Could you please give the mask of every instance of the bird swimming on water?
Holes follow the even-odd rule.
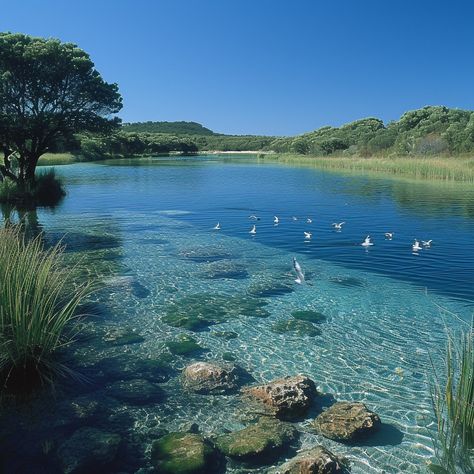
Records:
[[[306,240],[310,240],[312,236],[312,233],[310,232],[306,232],[306,231],[304,232],[305,238]]]
[[[343,225],[345,224],[345,222],[342,222],[338,223],[333,223],[332,226],[337,230],[341,230]]]
[[[251,234],[256,234],[257,230],[256,232],[256,225],[253,225],[252,229],[248,232]]]
[[[387,239],[390,240],[393,238],[394,233],[392,232],[387,232],[384,234]]]
[[[292,216],[292,220],[295,221],[299,220],[298,219],[296,216]]]
[[[279,222],[279,218],[276,216],[274,216],[274,221],[273,219],[274,224],[278,224]]]
[[[371,246],[375,245],[371,242],[371,238],[370,235],[367,235],[367,236],[361,244],[361,245],[365,247]]]
[[[261,219],[257,216],[255,215],[251,215],[250,214],[249,219],[254,220],[259,220]]]
[[[220,230],[221,228],[219,221],[215,227],[213,227],[213,230]]]
[[[305,282],[305,278],[300,265],[297,261],[295,257],[293,257],[293,267],[296,273],[297,277],[294,281],[298,284],[302,284]]]
[[[308,223],[312,223],[313,222],[311,218],[307,218],[306,222]]]
[[[425,247],[431,247],[431,244],[433,240],[431,239],[427,241],[422,241],[422,245]]]
[[[419,242],[416,238],[413,245],[412,244],[412,249],[414,252],[418,252],[418,251],[422,250],[422,247],[421,247]]]

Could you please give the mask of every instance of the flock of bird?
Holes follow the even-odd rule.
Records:
[[[433,240],[421,241],[415,239],[412,245],[412,252],[416,255],[425,248],[430,248]],[[300,265],[293,256],[293,267],[296,273],[297,277],[295,280],[296,283],[301,284],[305,283],[304,273],[303,273]],[[374,245],[371,236],[367,235],[360,245],[363,247],[367,248]],[[346,222],[345,221],[332,223],[334,230],[338,232],[342,231],[343,226]],[[304,235],[305,241],[310,241],[312,237],[312,232],[304,231]],[[392,240],[394,236],[394,232],[385,232],[384,235],[387,240]],[[249,232],[251,235],[255,235],[257,232],[256,224],[253,225]],[[277,216],[274,216],[273,222],[275,226],[279,225],[281,219]],[[249,220],[260,221],[259,217],[255,215],[250,215]],[[222,229],[219,222],[212,229],[217,231]],[[307,217],[306,223],[311,224],[313,219]],[[297,221],[299,219],[295,216],[291,216],[293,221]]]

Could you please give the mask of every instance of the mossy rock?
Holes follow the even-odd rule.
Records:
[[[201,331],[207,329],[209,326],[224,322],[230,317],[229,315],[231,306],[228,298],[218,295],[204,293],[186,296],[182,299],[170,304],[165,315],[162,319],[163,322],[173,327],[182,328],[193,331]]]
[[[199,345],[196,339],[190,336],[186,335],[181,335],[178,339],[174,341],[170,341],[166,342],[166,346],[172,354],[177,355],[185,356],[196,353],[205,351],[206,349]]]
[[[222,472],[224,462],[222,457],[211,443],[198,434],[182,432],[175,432],[164,436],[152,444],[151,457],[152,464],[158,473],[163,474],[209,474]]]
[[[247,427],[241,430],[219,436],[216,440],[216,444],[220,451],[227,456],[243,462],[253,462],[264,463],[273,461],[298,438],[298,432],[291,424],[268,418],[262,418],[255,424]]]
[[[114,398],[135,405],[140,405],[160,401],[164,398],[164,391],[156,385],[144,379],[130,379],[132,380],[117,381],[107,386],[107,393]]]
[[[292,333],[298,336],[314,337],[322,334],[321,330],[310,322],[292,319],[288,320],[275,323],[271,328],[272,331],[279,334]]]
[[[264,300],[248,296],[243,297],[241,296],[236,296],[229,301],[229,305],[232,307],[234,312],[239,315],[254,317],[265,318],[271,315],[265,308],[268,304],[268,302]]]
[[[238,333],[237,333],[233,331],[212,331],[211,334],[213,336],[227,340],[230,340],[238,338]]]
[[[201,246],[192,248],[184,249],[179,252],[180,256],[188,260],[198,263],[208,263],[231,259],[233,255],[223,248],[214,246]]]
[[[232,362],[236,360],[236,357],[230,352],[224,352],[222,356],[222,358],[225,362],[226,361]]]
[[[305,321],[316,324],[320,324],[326,321],[327,317],[323,314],[319,312],[312,310],[299,310],[291,313],[292,317],[298,320]]]
[[[367,286],[364,280],[359,279],[355,277],[340,276],[336,276],[329,279],[331,282],[347,288],[354,288]]]
[[[112,328],[107,331],[104,336],[103,339],[105,342],[115,346],[132,344],[144,342],[145,338],[133,329],[131,328],[123,328],[119,327],[117,328]]]
[[[218,279],[234,279],[238,280],[248,278],[248,273],[244,266],[238,263],[231,261],[219,261],[208,264],[203,273],[204,278],[213,280]]]
[[[250,285],[248,289],[248,293],[252,296],[260,298],[266,298],[282,296],[290,293],[294,291],[293,285],[291,283],[275,279],[273,280],[263,281]]]

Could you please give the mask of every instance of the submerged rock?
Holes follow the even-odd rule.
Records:
[[[315,337],[321,335],[322,333],[321,329],[320,329],[309,322],[292,319],[291,320],[281,321],[276,323],[272,325],[271,330],[276,333],[281,334],[289,333],[289,332],[301,337],[306,336],[311,337]]]
[[[144,379],[130,379],[132,380],[118,381],[107,386],[107,392],[112,397],[125,402],[137,405],[150,403],[164,399],[164,393],[162,389],[156,385]]]
[[[186,335],[181,335],[178,339],[174,341],[170,341],[166,342],[166,346],[172,354],[185,356],[205,351],[206,349],[199,345],[196,339],[190,336]]]
[[[243,297],[237,296],[232,298],[229,302],[233,309],[236,314],[245,316],[263,318],[270,316],[270,314],[265,308],[269,303],[261,299],[256,298],[247,296]]]
[[[297,456],[274,470],[272,474],[332,474],[343,473],[345,469],[341,460],[327,449],[322,446],[317,446],[312,449],[300,452]]]
[[[203,273],[203,277],[207,279],[243,279],[248,278],[248,273],[243,265],[232,261],[219,261],[208,264]]]
[[[236,356],[231,352],[225,352],[222,354],[222,358],[224,361],[233,362],[236,360]]]
[[[200,247],[190,248],[180,251],[179,255],[184,258],[197,263],[203,263],[216,262],[222,260],[227,260],[232,258],[232,254],[225,249],[220,247],[212,246],[204,246]]]
[[[151,453],[151,457],[152,463],[157,472],[161,474],[211,474],[221,472],[224,464],[222,457],[211,443],[198,434],[182,432],[177,432],[166,435],[153,443]]]
[[[369,410],[363,403],[357,402],[337,402],[322,413],[314,420],[313,424],[317,431],[327,438],[339,441],[353,441],[364,437],[378,430],[381,424],[381,420],[377,414]]]
[[[285,420],[293,420],[298,418],[305,414],[317,394],[316,386],[310,378],[300,374],[295,376],[278,379],[265,384],[247,388],[243,390],[244,395],[254,399],[259,402],[263,403],[264,407],[278,418]]]
[[[219,364],[204,362],[198,362],[187,366],[182,373],[183,386],[188,390],[202,394],[222,394],[232,392],[238,389],[245,379],[249,379],[249,375],[241,368],[231,364]]]
[[[272,419],[262,418],[255,424],[247,427],[241,430],[219,436],[216,440],[216,444],[222,453],[237,460],[247,462],[252,461],[260,463],[270,462],[278,457],[298,436],[297,430],[290,424]]]
[[[144,342],[145,338],[138,333],[132,328],[124,328],[119,327],[115,328],[112,328],[107,331],[102,339],[106,342],[113,345],[125,345]]]
[[[297,320],[306,321],[311,323],[318,324],[325,322],[328,319],[325,315],[319,312],[311,310],[299,310],[291,313],[291,316]]]
[[[85,395],[83,395],[70,400],[68,400],[61,403],[55,412],[54,421],[54,426],[58,427],[62,426],[78,424],[83,424],[90,420],[98,417],[103,411],[97,400]]]
[[[117,276],[111,277],[104,280],[104,282],[107,286],[129,292],[134,296],[138,298],[145,298],[150,295],[150,291],[143,285],[132,275],[119,275]]]
[[[110,433],[93,428],[81,428],[75,432],[72,436],[59,447],[57,454],[63,468],[64,474],[75,474],[99,471],[101,467],[105,466],[113,461],[117,453],[121,438],[118,434]]]
[[[252,296],[262,298],[274,297],[288,294],[294,291],[293,285],[289,282],[285,281],[281,281],[277,279],[270,279],[272,280],[262,281],[250,285],[248,289],[248,293]]]
[[[211,334],[213,336],[221,338],[227,340],[235,339],[238,338],[238,333],[237,333],[233,331],[212,331]]]
[[[337,276],[329,279],[332,283],[335,283],[341,286],[349,288],[358,287],[363,287],[367,284],[362,280],[354,277],[341,276]]]

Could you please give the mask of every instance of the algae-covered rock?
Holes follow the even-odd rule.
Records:
[[[248,277],[248,272],[242,264],[237,263],[233,261],[225,260],[210,263],[207,265],[202,274],[204,278],[213,280],[216,279],[244,279]]]
[[[323,314],[319,312],[311,310],[299,310],[291,313],[292,317],[298,320],[305,321],[316,324],[320,324],[326,321],[327,317]]]
[[[151,457],[152,463],[157,473],[164,474],[211,474],[221,472],[223,467],[223,459],[213,445],[207,440],[198,434],[182,432],[175,432],[167,435],[154,442],[152,446]]]
[[[144,379],[130,379],[132,380],[117,381],[112,383],[107,386],[107,393],[114,398],[129,403],[137,405],[145,404],[155,402],[164,399],[164,393],[162,389],[156,385]]]
[[[262,299],[256,298],[249,296],[241,297],[243,296],[236,296],[229,301],[233,308],[235,313],[240,315],[252,317],[265,318],[271,315],[265,308],[268,304],[268,302]]]
[[[54,423],[55,427],[78,424],[83,424],[99,416],[103,410],[96,399],[86,395],[81,395],[71,400],[67,400],[61,403],[57,408],[55,412]]]
[[[255,424],[247,427],[241,430],[219,436],[216,440],[216,444],[220,451],[225,455],[240,461],[248,462],[252,461],[260,463],[270,462],[278,457],[290,444],[296,440],[298,436],[298,432],[292,425],[272,419],[262,418]]]
[[[174,341],[170,341],[166,342],[166,346],[172,354],[177,355],[185,356],[202,352],[207,350],[200,346],[196,339],[190,336],[186,335],[181,335],[178,339]]]
[[[224,352],[222,355],[222,359],[225,361],[232,362],[236,360],[236,356],[231,352]]]
[[[110,433],[93,428],[81,428],[75,432],[72,436],[59,447],[57,454],[65,474],[75,474],[99,471],[102,466],[105,466],[113,461],[117,453],[121,438],[118,434]]]
[[[103,340],[109,344],[118,346],[121,345],[125,345],[139,343],[143,342],[146,339],[133,329],[131,328],[124,328],[118,327],[109,329],[104,335]]]
[[[381,424],[381,420],[377,414],[369,410],[363,403],[357,402],[338,402],[331,406],[317,417],[313,423],[317,431],[327,438],[339,441],[353,441],[364,437],[378,430]]]
[[[291,320],[280,321],[276,323],[271,326],[271,330],[276,333],[279,334],[291,333],[297,336],[301,336],[314,337],[321,335],[322,333],[321,329],[320,329],[309,322],[296,319],[289,319]]]
[[[220,394],[233,392],[249,377],[243,369],[232,364],[220,364],[205,362],[197,362],[187,366],[182,373],[183,386],[188,390],[202,394]]]
[[[278,418],[285,420],[293,420],[304,415],[311,405],[317,393],[316,387],[314,383],[311,379],[304,375],[299,375],[277,379],[268,383],[243,389],[243,394],[259,402],[263,403],[264,407]]]
[[[345,471],[344,465],[340,459],[328,450],[322,446],[317,446],[309,450],[302,451],[294,458],[285,463],[281,466],[272,471],[272,474],[341,474]]]
[[[235,339],[238,338],[238,333],[237,333],[233,331],[212,331],[211,334],[213,336],[227,340]]]
[[[288,281],[281,280],[277,279],[270,279],[268,280],[263,280],[256,283],[251,284],[248,289],[248,293],[252,296],[262,298],[276,297],[288,294],[294,291],[293,285]]]
[[[188,248],[184,249],[179,252],[180,257],[184,258],[191,261],[198,263],[204,263],[217,262],[223,260],[229,260],[234,256],[225,249],[225,248],[217,246],[197,246],[199,247]]]

